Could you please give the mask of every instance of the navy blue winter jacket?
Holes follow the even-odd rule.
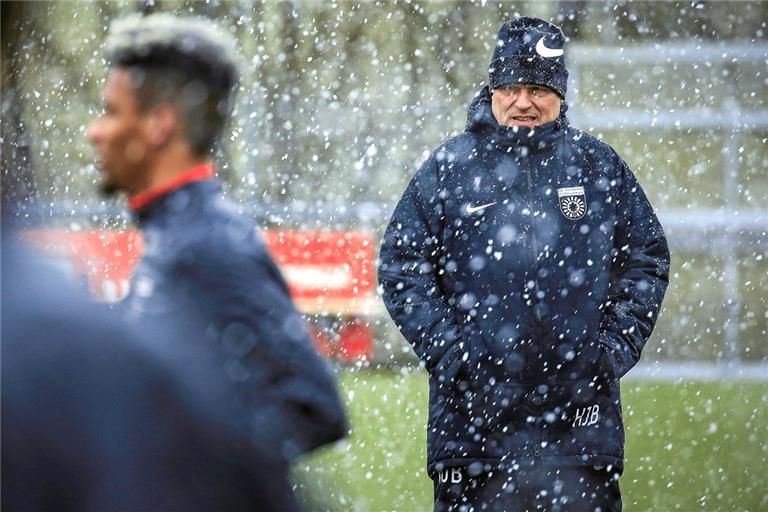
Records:
[[[490,468],[504,463],[540,461],[556,465],[611,465],[622,471],[624,438],[618,379],[635,365],[654,326],[668,281],[669,253],[664,233],[644,193],[629,168],[610,146],[568,125],[564,108],[557,121],[533,129],[501,127],[492,115],[490,94],[486,87],[472,100],[465,132],[437,147],[417,172],[398,203],[384,237],[380,254],[379,279],[388,311],[429,372],[428,472],[461,465]]]
[[[244,443],[244,430],[237,418],[245,416],[243,408],[204,347],[190,347],[188,341],[176,339],[177,330],[169,319],[149,333],[132,330],[104,305],[94,304],[48,261],[25,249],[12,232],[3,232],[1,282],[3,305],[1,324],[3,368],[2,375],[2,510],[78,512],[173,511],[206,512],[213,510],[238,511],[274,510],[299,511],[299,505],[290,486],[288,465],[273,440],[250,432]]]
[[[190,183],[152,202],[137,213],[136,220],[144,236],[145,253],[132,277],[131,291],[126,303],[130,317],[142,321],[170,318],[183,326],[190,343],[207,344],[219,354],[222,376],[237,385],[244,403],[251,406],[251,414],[245,419],[260,439],[271,436],[288,459],[345,436],[346,419],[332,374],[311,344],[303,320],[294,307],[284,280],[251,222],[237,213],[235,205],[224,198],[216,179]]]

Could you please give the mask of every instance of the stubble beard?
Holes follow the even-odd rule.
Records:
[[[106,182],[101,182],[98,187],[99,191],[102,196],[110,198],[116,195],[120,190],[118,186],[112,183]]]
[[[99,182],[97,185],[99,193],[105,198],[109,198],[113,197],[121,191],[123,187],[121,187],[106,175],[102,174]]]

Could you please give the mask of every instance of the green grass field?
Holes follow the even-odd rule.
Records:
[[[768,511],[768,382],[708,382],[688,381],[681,383],[629,381],[622,384],[627,441],[626,469],[621,481],[626,511]],[[404,372],[344,371],[340,383],[351,416],[352,434],[345,442],[319,453],[297,467],[296,479],[314,499],[313,508],[333,510],[382,511],[388,510],[409,511],[431,510],[431,483],[425,472],[425,447],[427,399],[427,381],[424,372]]]

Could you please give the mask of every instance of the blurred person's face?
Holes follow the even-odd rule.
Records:
[[[139,108],[136,93],[131,81],[131,76],[127,70],[118,68],[111,71],[108,76],[104,92],[104,109],[100,116],[92,121],[88,129],[87,137],[95,147],[97,154],[97,164],[102,174],[101,188],[106,193],[112,193],[121,190],[134,194],[142,190],[145,180],[148,145],[148,132],[150,121],[150,115]]]
[[[492,96],[492,112],[497,122],[503,126],[521,126],[530,127],[542,125],[556,120],[560,113],[561,99],[553,90],[543,86],[528,84],[516,84],[500,87],[494,90]]]

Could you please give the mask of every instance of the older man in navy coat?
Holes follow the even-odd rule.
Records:
[[[545,20],[523,17],[504,23],[499,32],[489,71],[489,83],[470,102],[466,131],[436,147],[412,179],[395,210],[381,246],[379,278],[389,312],[429,373],[428,471],[434,480],[436,510],[621,510],[618,477],[622,471],[624,438],[618,380],[635,365],[656,321],[668,280],[669,254],[662,228],[630,168],[608,144],[568,125],[565,102],[567,83],[563,32]]]

